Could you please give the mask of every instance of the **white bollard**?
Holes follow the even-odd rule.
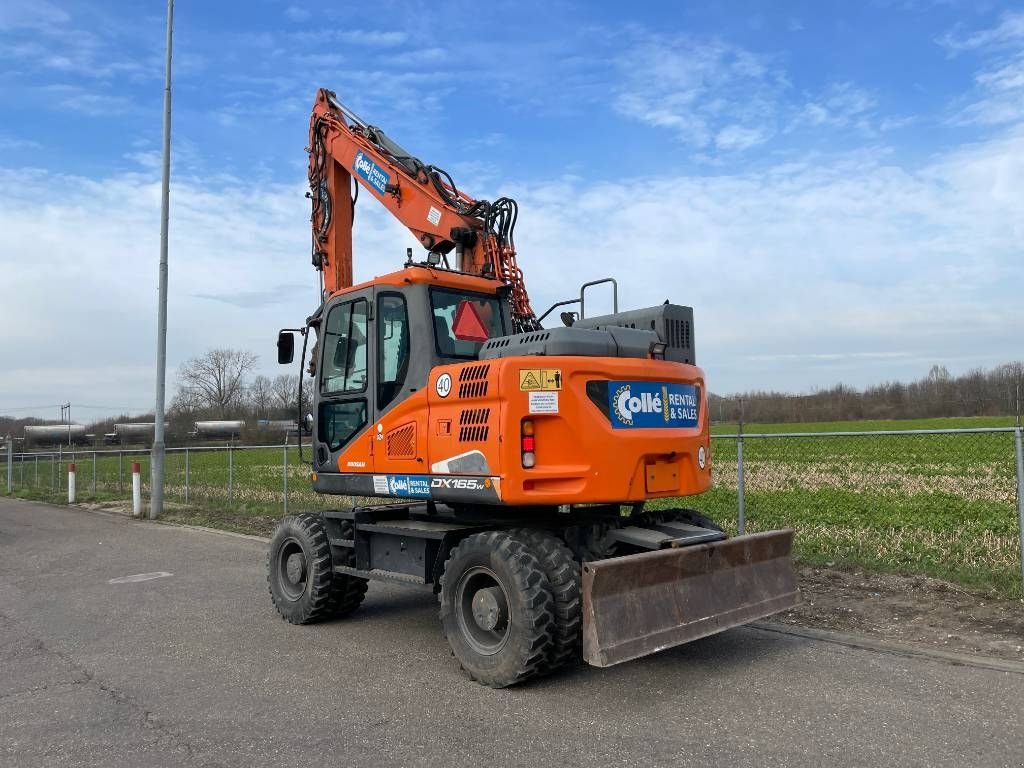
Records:
[[[68,504],[75,504],[76,488],[76,471],[74,463],[69,463],[68,468],[68,483],[67,487],[68,493]]]
[[[132,464],[132,490],[133,512],[133,517],[140,517],[142,512],[141,481],[141,470],[140,463],[136,462]]]

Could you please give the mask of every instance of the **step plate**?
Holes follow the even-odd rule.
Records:
[[[794,531],[787,529],[737,537],[731,539],[595,561],[584,564],[582,581],[583,601],[583,655],[588,664],[604,668],[735,627],[796,606],[800,600],[791,554]]]

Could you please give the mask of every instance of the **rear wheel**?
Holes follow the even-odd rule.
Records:
[[[362,601],[367,588],[367,580],[334,573],[331,552],[323,516],[318,514],[305,513],[283,518],[276,527],[272,535],[267,558],[267,581],[272,600],[279,614],[287,621],[294,624],[306,624],[346,615],[356,609]],[[352,538],[351,521],[342,521],[342,538]],[[345,560],[351,559],[351,550],[343,550],[349,555]]]
[[[534,529],[517,529],[510,532],[528,543],[550,582],[554,603],[555,626],[547,664],[548,671],[553,671],[578,659],[581,653],[581,630],[582,622],[580,585],[581,577],[581,566],[565,542],[552,532]]]
[[[472,679],[498,689],[523,681],[543,670],[549,657],[554,626],[554,604],[550,585],[542,567],[525,542],[507,532],[491,531],[468,536],[452,549],[441,576],[440,617],[443,632],[462,667]]]

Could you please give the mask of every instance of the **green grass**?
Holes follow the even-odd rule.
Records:
[[[1021,596],[1013,437],[1010,433],[993,434],[776,438],[744,438],[747,531],[791,527],[797,530],[797,556],[801,562],[933,576],[957,582],[998,597]],[[168,453],[166,494],[171,520],[258,533],[267,533],[282,510],[282,449],[233,450],[233,486],[229,492],[227,452],[189,451],[189,495],[185,506],[185,454]],[[737,508],[737,441],[725,435],[711,442],[716,487],[702,497],[658,503],[663,506],[683,504],[700,508],[735,533]],[[122,479],[118,484],[118,455],[100,456],[96,463],[96,494],[92,490],[92,459],[83,457],[78,460],[78,488],[80,500],[130,498],[130,461],[141,461],[144,492],[148,493],[148,454],[126,452],[121,459]],[[1009,419],[931,420],[896,422],[855,422],[746,426],[749,432],[807,432],[1009,426]],[[345,505],[346,500],[321,498],[310,490],[308,467],[299,463],[297,449],[289,450],[289,510]],[[33,463],[15,467],[15,483],[27,487],[18,492],[45,500],[65,501],[62,475],[60,489],[50,492],[54,472],[49,461],[40,460],[36,487]]]
[[[1014,417],[951,417],[940,418],[901,420],[871,420],[849,421],[769,423],[744,423],[744,433],[826,432],[847,431],[876,431],[897,430],[1013,427]],[[738,430],[738,425],[734,423],[712,424],[712,434],[735,434]]]

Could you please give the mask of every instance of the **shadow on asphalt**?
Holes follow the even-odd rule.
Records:
[[[551,686],[564,686],[568,683],[636,686],[640,680],[645,685],[672,684],[684,679],[689,686],[701,687],[710,670],[718,674],[764,666],[795,644],[805,644],[807,640],[783,635],[778,636],[736,628],[609,668],[600,669],[581,663],[556,674],[526,683],[525,688],[544,690]],[[427,653],[435,652],[449,656],[447,645],[441,636],[437,616],[437,599],[430,591],[372,584],[367,600],[354,615],[324,624],[342,630],[346,625],[359,632],[390,629],[401,621],[403,639],[395,643],[412,643]]]

